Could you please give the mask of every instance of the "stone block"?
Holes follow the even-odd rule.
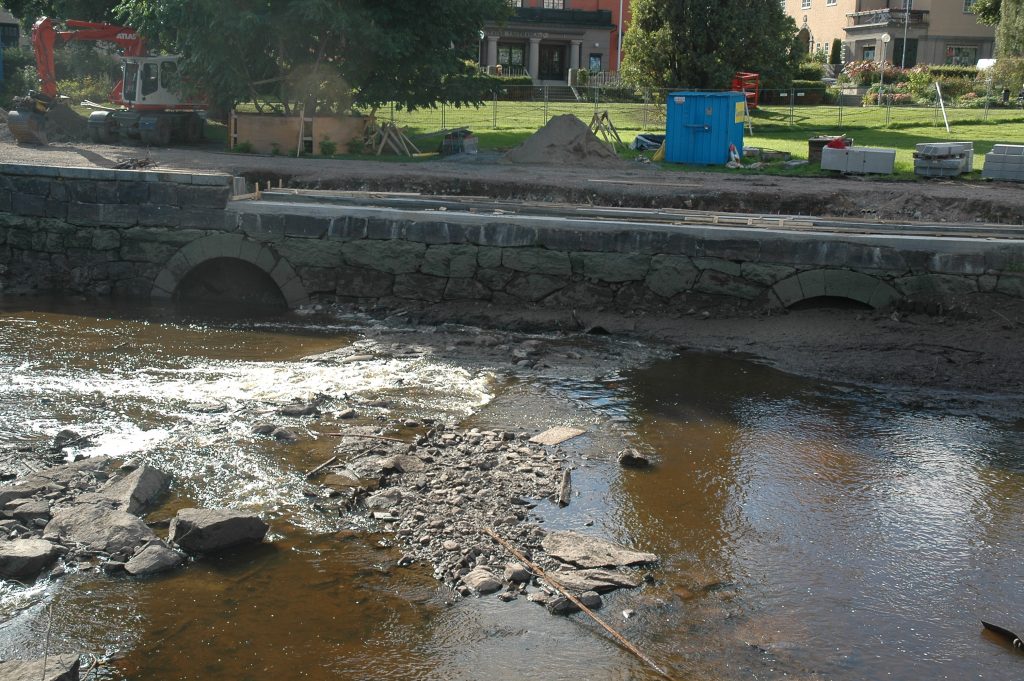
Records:
[[[283,258],[279,258],[274,267],[269,273],[271,277],[283,290],[284,285],[298,278],[297,274],[291,264]]]
[[[321,267],[303,267],[297,266],[296,270],[306,292],[309,293],[334,293],[337,286],[337,269],[332,267],[327,268]]]
[[[295,277],[280,287],[282,295],[285,299],[287,306],[291,309],[307,304],[309,301],[309,296],[302,283],[301,279]]]
[[[699,271],[688,256],[674,255],[657,255],[652,258],[649,272],[645,280],[647,287],[657,295],[668,298],[691,289],[696,281]]]
[[[269,215],[247,214],[242,213],[240,231],[246,235],[259,241],[270,242],[282,241],[284,237],[284,218],[280,215]]]
[[[63,220],[67,218],[68,203],[65,201],[56,200],[51,198],[47,198],[45,206],[45,217]]]
[[[778,282],[772,286],[772,290],[781,306],[788,307],[804,299],[803,293],[798,276],[792,276]]]
[[[493,291],[500,291],[505,288],[515,275],[513,271],[499,267],[491,269],[482,269],[477,272],[476,279]]]
[[[536,302],[563,288],[569,283],[567,278],[549,276],[538,274],[520,274],[515,275],[505,288],[507,293],[521,300]]]
[[[349,241],[360,239],[365,239],[367,236],[367,226],[368,222],[366,218],[347,216],[340,216],[334,218],[328,232],[327,238],[331,240]]]
[[[13,194],[10,190],[0,189],[0,212],[9,212],[12,210]]]
[[[50,199],[66,202],[69,200],[69,193],[66,185],[64,181],[60,179],[50,180],[50,186],[48,195]]]
[[[198,186],[231,187],[233,178],[231,175],[223,173],[192,173],[190,179],[192,184]]]
[[[368,240],[342,242],[342,251],[346,262],[352,266],[394,274],[412,273],[418,271],[427,248],[425,244],[393,240]]]
[[[182,228],[188,228],[204,230],[222,230],[224,225],[224,211],[219,209],[183,207],[180,209],[179,218],[179,223]]]
[[[981,275],[987,270],[985,254],[957,254],[941,253],[933,255],[930,270],[936,273],[959,275]]]
[[[162,290],[169,294],[172,294],[180,281],[165,268],[157,277],[154,281],[154,287]]]
[[[974,278],[942,274],[924,274],[901,277],[894,281],[895,288],[903,295],[910,298],[933,300],[945,300],[977,292],[977,282]]]
[[[477,245],[486,246],[495,246],[509,248],[535,246],[538,242],[537,231],[534,227],[511,223],[494,222],[481,225],[477,234],[472,239]]]
[[[611,306],[614,301],[614,295],[610,288],[607,284],[600,284],[589,281],[583,282],[573,282],[544,299],[543,305],[554,308],[577,308],[592,311]]]
[[[154,204],[141,204],[139,207],[139,224],[143,226],[152,227],[176,227],[180,225],[180,217],[181,209],[173,206]]]
[[[467,240],[467,229],[462,223],[454,223],[434,221],[411,222],[406,228],[405,238],[411,241],[420,242],[433,245],[452,244],[464,244]]]
[[[159,263],[166,263],[178,250],[178,246],[147,241],[137,241],[126,238],[120,246],[119,255],[124,261]]]
[[[497,247],[481,246],[478,247],[477,264],[482,269],[491,269],[501,267],[502,249]]]
[[[294,215],[290,214],[285,216],[285,226],[284,233],[286,237],[304,238],[311,239],[322,239],[327,233],[331,225],[331,218],[316,216]]]
[[[45,177],[20,176],[10,177],[12,189],[16,194],[39,196],[44,197],[49,195],[50,191],[51,180]]]
[[[810,299],[818,297],[822,297],[826,295],[824,272],[823,268],[804,271],[797,275],[803,294],[803,299]]]
[[[198,186],[194,184],[190,186],[177,186],[176,190],[178,194],[177,205],[186,208],[202,208],[223,209],[228,201],[230,190],[227,185],[217,186]]]
[[[693,289],[698,292],[714,295],[720,295],[751,300],[762,294],[766,290],[764,286],[747,281],[741,277],[732,275],[715,269],[703,269]]]
[[[12,199],[12,212],[18,215],[28,216],[43,217],[47,216],[47,210],[48,200],[45,195],[22,193],[14,193]]]
[[[721,259],[727,261],[756,261],[760,259],[761,241],[752,239],[705,239],[704,257]],[[739,276],[733,272],[729,271],[734,276]]]
[[[651,257],[647,255],[622,253],[572,253],[571,257],[572,271],[592,280],[611,283],[643,280],[651,269]]]
[[[367,219],[367,238],[375,240],[405,240],[405,229],[409,222],[383,217],[372,217]]]
[[[990,293],[996,291],[998,280],[998,276],[994,275],[982,275],[977,278],[979,291],[985,293]]]
[[[446,277],[438,277],[422,274],[400,274],[395,277],[393,295],[397,297],[418,300],[423,300],[437,303],[443,299],[447,281]]]
[[[767,286],[770,286],[790,276],[796,272],[795,268],[789,266],[757,263],[751,262],[742,262],[741,267],[740,276],[752,282]]]
[[[363,298],[377,298],[391,295],[395,279],[394,275],[370,269],[349,267],[340,269],[338,273],[336,295],[344,297]]]
[[[868,303],[872,308],[879,309],[886,309],[891,307],[898,303],[902,297],[899,292],[886,282],[882,282],[875,291]]]
[[[468,278],[453,278],[449,279],[444,291],[443,299],[448,300],[490,300],[493,295],[492,291],[482,283],[474,279]]]
[[[537,248],[523,247],[525,248],[505,248],[502,253],[502,266],[515,271],[527,273],[569,277],[573,273],[568,253]]]
[[[1005,273],[999,275],[995,288],[995,292],[1018,298],[1024,298],[1024,275],[1013,273]]]
[[[713,257],[699,257],[692,259],[693,265],[701,270],[712,270],[735,277],[741,277],[741,267],[740,263]]]
[[[463,244],[459,245],[432,245],[427,247],[420,269],[422,273],[436,276],[447,277],[468,278],[473,276],[477,270],[478,247],[474,245]]]
[[[876,290],[881,283],[878,279],[864,274],[848,270],[830,269],[824,271],[825,290],[827,296],[851,299],[867,304],[873,297]]]
[[[339,267],[343,261],[343,242],[322,241],[296,238],[282,240],[276,247],[279,255],[286,258],[296,267],[304,266],[311,267]]]
[[[28,164],[4,163],[0,165],[0,173],[7,175],[26,175],[33,176],[54,177],[58,176],[58,168],[53,166],[44,166]]]
[[[148,202],[152,204],[172,206],[179,206],[179,187],[173,184],[155,183],[148,183]]]
[[[120,203],[139,205],[147,203],[149,200],[150,183],[139,181],[125,181],[116,183],[116,189],[118,201]]]

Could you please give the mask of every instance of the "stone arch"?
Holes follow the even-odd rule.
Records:
[[[806,24],[798,31],[797,38],[805,54],[810,54],[811,52],[813,41],[812,35]]]
[[[266,244],[250,240],[239,234],[218,233],[195,240],[184,246],[170,259],[154,281],[151,298],[159,300],[170,300],[180,284],[191,271],[204,262],[221,258],[235,259],[248,263],[265,272],[280,290],[289,308],[293,309],[308,302],[308,295],[300,278],[290,263]]]
[[[770,294],[772,301],[783,307],[789,307],[801,301],[821,297],[830,297],[845,298],[866,304],[876,309],[889,307],[902,299],[901,294],[889,284],[875,277],[851,270],[823,268],[803,271],[778,282],[771,287]]]

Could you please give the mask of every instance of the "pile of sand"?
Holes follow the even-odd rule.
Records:
[[[586,124],[572,114],[566,114],[554,117],[543,127],[517,147],[504,155],[501,162],[510,163],[588,166],[615,166],[623,163],[612,149],[596,137]]]

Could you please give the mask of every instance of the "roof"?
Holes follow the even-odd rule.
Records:
[[[0,8],[0,24],[15,24],[19,23],[17,19],[6,9]]]

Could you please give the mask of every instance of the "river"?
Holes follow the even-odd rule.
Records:
[[[1024,425],[1011,402],[995,399],[824,384],[781,373],[744,357],[674,352],[612,337],[538,336],[547,359],[524,369],[506,352],[507,335],[467,328],[417,329],[398,317],[378,321],[359,316],[262,319],[184,316],[162,309],[10,298],[0,304],[0,442],[7,450],[45,447],[62,427],[96,435],[84,454],[108,454],[147,462],[174,475],[171,497],[147,519],[167,519],[181,506],[229,506],[259,511],[272,525],[268,543],[200,560],[167,576],[136,581],[81,568],[31,585],[0,582],[0,658],[42,656],[45,650],[86,652],[107,658],[102,675],[112,679],[589,679],[600,680],[660,678],[581,616],[557,617],[522,598],[506,604],[492,597],[459,599],[432,578],[429,566],[396,567],[402,553],[392,537],[360,518],[326,516],[308,499],[303,474],[333,453],[331,432],[347,426],[332,416],[294,421],[301,440],[292,446],[252,434],[252,425],[291,399],[324,393],[359,405],[359,421],[401,430],[404,419],[434,419],[471,427],[539,431],[551,425],[574,425],[588,432],[563,447],[573,459],[576,495],[566,509],[543,503],[534,510],[545,528],[571,528],[627,543],[662,557],[642,588],[606,595],[603,616],[677,679],[1018,679],[1023,656],[981,630],[980,618],[1024,629],[1021,558],[1024,497]],[[628,445],[657,455],[654,471],[620,469],[614,452]],[[346,364],[323,360],[353,349],[374,359]]]

